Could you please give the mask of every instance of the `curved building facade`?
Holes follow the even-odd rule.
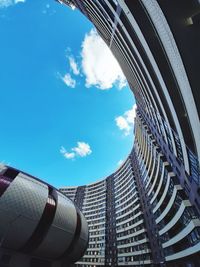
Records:
[[[70,199],[51,186],[34,177],[15,169],[1,165],[0,172],[0,267],[55,267],[70,266],[70,264],[76,262],[84,253],[87,247],[88,241],[88,228],[87,223],[83,215]]]
[[[101,182],[106,194],[106,199],[99,200],[104,206],[104,211],[94,204],[88,212],[87,221],[95,217],[105,216],[105,233],[101,240],[105,242],[103,249],[98,248],[96,239],[92,241],[96,248],[89,247],[84,259],[84,265],[139,266],[199,266],[200,258],[200,175],[199,165],[200,153],[200,126],[199,89],[200,81],[198,71],[200,67],[199,53],[200,41],[200,4],[198,0],[169,1],[158,0],[59,0],[64,4],[75,7],[81,11],[93,24],[118,61],[135,96],[137,107],[137,115],[135,121],[135,139],[133,149],[127,160],[119,170]],[[83,211],[88,209],[89,202],[87,190],[96,184],[83,187],[73,188],[75,200]],[[134,238],[141,234],[138,240]],[[132,178],[129,177],[130,170]]]
[[[137,120],[135,132],[136,139],[134,148],[128,158],[116,172],[101,181],[85,186],[59,188],[61,192],[74,201],[83,213],[88,223],[89,229],[89,243],[87,251],[81,260],[77,262],[77,266],[87,267],[98,266],[166,266],[173,267],[177,266],[184,267],[198,267],[200,258],[200,227],[199,212],[191,202],[187,194],[181,184],[177,176],[156,143],[155,139],[148,132],[147,127],[141,128]],[[141,141],[141,149],[139,144]]]
[[[132,156],[130,155],[124,164],[113,174],[103,180],[86,186],[74,187],[64,187],[59,190],[74,201],[82,211],[88,223],[89,229],[89,243],[88,248],[83,258],[76,264],[80,266],[124,266],[128,263],[137,266],[144,264],[150,265],[152,261],[151,256],[151,251],[144,219],[138,188],[133,169]]]

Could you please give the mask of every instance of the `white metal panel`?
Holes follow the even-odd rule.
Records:
[[[48,194],[48,186],[24,174],[19,173],[12,183],[0,198],[0,211],[1,215],[0,226],[0,237],[2,241],[3,246],[14,249],[18,249],[22,247],[28,240],[32,234],[36,227],[42,215],[47,200]]]
[[[176,243],[180,241],[180,240],[184,238],[188,235],[189,235],[192,230],[196,227],[200,227],[200,223],[199,219],[193,219],[195,220],[191,220],[189,224],[180,232],[172,238],[166,242],[162,244],[162,247],[165,248],[171,246]]]
[[[195,245],[179,252],[171,255],[170,256],[166,256],[166,261],[170,261],[185,257],[200,251],[200,242]]]

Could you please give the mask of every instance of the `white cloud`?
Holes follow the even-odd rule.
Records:
[[[69,73],[66,73],[63,78],[62,76],[61,78],[63,81],[68,87],[75,88],[76,84],[76,82],[71,76]]]
[[[72,70],[75,75],[79,75],[80,73],[78,66],[78,65],[75,61],[75,60],[71,55],[69,58],[68,56],[70,66]]]
[[[125,116],[127,120],[128,123],[134,125],[134,121],[136,116],[136,109],[137,107],[135,103],[132,108],[132,109],[129,110],[125,112]]]
[[[124,161],[121,159],[120,159],[117,164],[119,166],[121,166],[122,165]]]
[[[93,28],[87,35],[86,33],[84,40],[82,44],[82,50],[81,54],[82,58],[82,68],[84,73],[86,77],[86,87],[95,86],[103,90],[109,89],[113,87],[113,85],[117,85],[120,90],[126,85],[126,79],[117,61],[113,55],[110,50],[101,38]]]
[[[115,119],[117,126],[118,126],[120,130],[124,130],[125,134],[125,135],[129,135],[130,131],[131,128],[126,119],[126,118],[123,117],[123,116],[119,116]]]
[[[23,3],[26,1],[24,0],[0,0],[0,8],[8,7],[15,4],[20,3],[20,2]]]
[[[68,153],[64,147],[61,147],[60,151],[61,155],[62,153],[63,155],[66,159],[73,159],[75,157],[75,153],[73,152]]]
[[[73,159],[75,157],[75,153],[71,152],[73,153],[68,153],[67,151],[64,155],[65,158],[69,159]]]
[[[137,107],[135,103],[132,108],[133,109],[131,109],[127,111],[121,116],[116,117],[115,120],[116,124],[119,128],[120,130],[124,131],[124,133],[126,136],[130,134],[132,127],[133,129],[134,124],[134,120],[136,116],[136,109]]]
[[[77,146],[73,148],[71,148],[71,152],[67,152],[67,150],[62,146],[60,150],[60,153],[67,159],[74,159],[76,157],[85,157],[91,154],[92,152],[92,151],[89,144],[84,142],[77,142]]]
[[[74,148],[72,148],[72,151],[77,152],[75,153],[81,157],[84,157],[91,154],[92,152],[92,151],[89,144],[88,144],[84,142],[77,142],[77,144],[78,146]]]

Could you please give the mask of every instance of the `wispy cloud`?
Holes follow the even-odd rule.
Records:
[[[136,109],[137,107],[135,103],[132,108],[133,109],[131,109],[127,111],[122,115],[115,118],[116,125],[117,125],[119,129],[123,131],[126,136],[130,134],[131,130],[132,129],[133,129],[134,124],[134,120],[136,116]]]
[[[68,87],[75,88],[76,84],[76,80],[73,79],[69,73],[67,73],[63,76],[62,77],[59,73],[59,76],[62,80]]]
[[[63,77],[58,71],[57,76],[57,77],[61,79],[68,87],[75,88],[76,86],[76,78],[75,80],[73,76],[72,78],[72,75],[76,75],[76,76],[80,74],[80,70],[78,64],[75,59],[73,55],[71,53],[71,49],[68,47],[66,50],[66,56],[69,62],[69,65],[70,69],[68,69],[66,74]]]
[[[73,159],[75,157],[75,153],[73,152],[67,152],[65,148],[62,146],[60,150],[60,153],[67,159]]]
[[[56,9],[55,11],[49,3],[47,3],[46,5],[45,3],[44,10],[43,8],[42,13],[45,15],[49,15],[50,16],[55,14],[56,13]]]
[[[15,0],[14,2],[16,3],[23,2],[24,4],[25,0]]]
[[[81,141],[77,142],[77,146],[70,149],[70,152],[69,152],[62,146],[60,150],[60,153],[67,159],[73,159],[77,157],[85,157],[91,154],[92,152],[92,151],[89,144],[84,142],[79,142]]]
[[[79,75],[80,73],[80,71],[78,65],[73,56],[70,56],[68,57],[69,61],[70,67],[74,75]]]
[[[0,0],[0,8],[5,8],[15,4],[22,3],[26,2],[24,1],[26,0]]]
[[[88,87],[92,86],[96,86],[100,89],[104,90],[111,89],[116,84],[120,90],[126,85],[126,80],[124,75],[117,61],[107,46],[101,38],[93,28],[87,35],[86,33],[84,40],[82,44],[82,50],[81,54],[82,58],[82,68],[84,73],[86,77],[86,86]]]

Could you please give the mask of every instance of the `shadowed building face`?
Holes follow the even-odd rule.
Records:
[[[135,139],[133,149],[128,158],[121,168],[122,176],[117,179],[120,169],[101,182],[103,191],[96,195],[96,184],[83,187],[73,188],[73,195],[70,187],[60,189],[74,199],[82,210],[88,220],[90,233],[89,247],[86,254],[79,264],[83,266],[102,265],[122,266],[126,265],[137,266],[199,266],[200,234],[200,201],[199,190],[200,180],[199,163],[200,155],[199,86],[199,75],[197,70],[200,69],[199,52],[200,41],[199,34],[199,16],[200,6],[199,1],[194,0],[181,2],[177,0],[170,2],[159,0],[81,0],[66,1],[62,0],[62,4],[79,9],[93,24],[118,61],[135,96],[137,107],[137,115],[135,121]],[[122,179],[120,188],[117,187],[118,179]],[[90,205],[90,200],[94,200],[94,206]],[[106,223],[101,223],[101,215],[104,219]],[[102,229],[98,229],[99,223]],[[126,168],[127,163],[131,166]]]

